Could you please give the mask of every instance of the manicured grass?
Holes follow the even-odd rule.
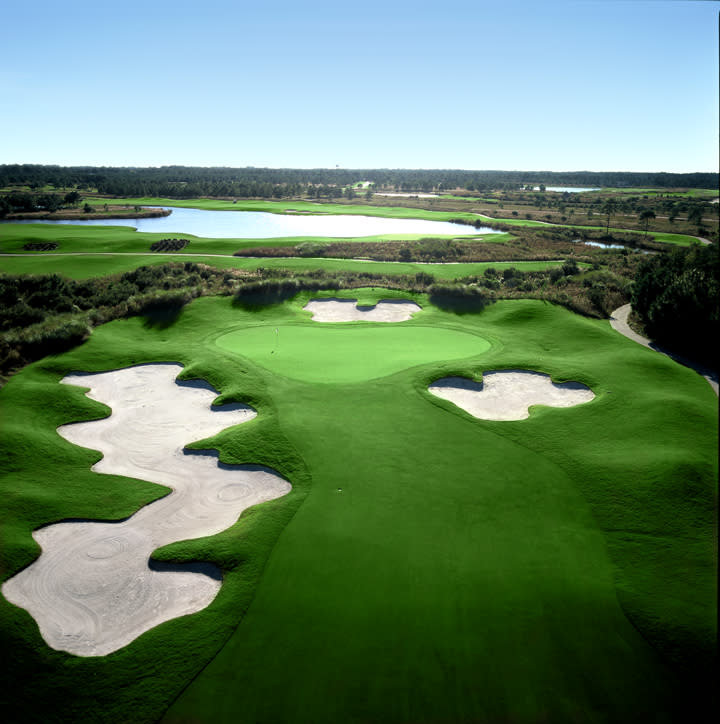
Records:
[[[220,347],[247,358],[275,373],[296,380],[318,383],[360,382],[390,375],[425,363],[464,358],[483,353],[491,347],[490,343],[479,337],[454,330],[386,323],[378,328],[375,324],[356,329],[356,325],[361,323],[325,324],[313,327],[281,325],[274,327],[262,326],[231,332],[218,338],[217,343]]]
[[[23,252],[23,245],[29,242],[41,242],[54,241],[59,244],[58,251],[68,253],[149,253],[152,243],[167,238],[168,234],[159,232],[139,232],[131,227],[115,226],[92,226],[33,224],[1,224],[0,229],[0,251],[14,254],[23,253],[30,254],[34,252]],[[239,249],[262,246],[280,246],[300,244],[304,241],[315,241],[316,237],[295,237],[291,239],[217,239],[197,237],[190,234],[173,234],[191,241],[185,253],[200,254],[218,254],[231,255]],[[372,241],[375,237],[364,237],[357,240]],[[385,235],[381,238],[391,239],[394,235]]]
[[[689,246],[700,243],[696,237],[688,235],[671,233],[664,233],[650,232],[649,235],[657,242],[670,244],[678,246]]]
[[[3,523],[0,542],[4,578],[13,574],[38,554],[29,533],[40,525],[70,517],[119,518],[163,492],[155,486],[89,472],[96,454],[73,447],[54,432],[58,424],[102,413],[101,407],[57,382],[68,370],[98,370],[151,361],[181,361],[232,399],[247,400],[259,410],[258,419],[217,436],[224,462],[258,462],[279,469],[295,486],[291,495],[251,511],[226,533],[165,548],[163,558],[212,560],[225,571],[222,592],[206,611],[158,627],[109,658],[80,659],[46,649],[30,616],[0,599],[0,632],[14,664],[6,674],[4,711],[21,711],[28,721],[152,722],[187,684],[164,720],[230,722],[699,721],[700,693],[667,667],[658,652],[680,654],[701,672],[715,641],[715,549],[717,401],[706,382],[687,369],[616,334],[606,322],[589,320],[548,304],[530,301],[500,302],[477,314],[457,315],[435,309],[417,295],[424,312],[400,326],[359,324],[318,325],[302,310],[309,293],[284,304],[247,312],[227,299],[203,298],[191,303],[171,326],[137,318],[109,323],[73,352],[41,361],[11,379],[0,392]],[[569,410],[537,408],[525,422],[481,422],[426,392],[427,384],[440,376],[527,367],[592,386],[596,400]],[[367,368],[337,368],[374,345],[384,353]],[[399,295],[370,289],[332,295],[358,297],[364,303]],[[387,342],[393,329],[418,346],[414,360],[405,345]],[[286,352],[308,354],[298,369],[280,360]],[[278,328],[280,345],[268,361],[267,339]]]
[[[344,259],[304,258],[256,258],[226,257],[180,254],[115,254],[99,255],[90,253],[64,256],[60,255],[36,254],[17,257],[0,257],[0,271],[10,274],[44,274],[57,273],[77,280],[130,271],[141,266],[163,264],[170,261],[202,263],[221,269],[233,269],[282,268],[300,272],[310,272],[320,269],[335,271],[367,272],[389,275],[414,275],[421,271],[430,274],[439,279],[448,280],[483,274],[486,268],[493,268],[500,271],[511,266],[522,271],[537,271],[560,266],[562,261],[540,262],[506,262],[433,264],[380,262]]]

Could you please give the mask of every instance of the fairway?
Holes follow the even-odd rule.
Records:
[[[216,340],[221,348],[243,356],[279,375],[308,382],[358,382],[385,376],[428,362],[473,357],[487,351],[492,345],[481,337],[458,331],[432,327],[404,326],[336,326],[332,328],[284,325],[276,327],[257,327],[225,334]]]
[[[587,319],[552,305],[529,300],[495,303],[478,313],[459,315],[439,310],[423,294],[412,297],[423,310],[406,323],[317,323],[304,308],[312,297],[309,291],[281,304],[245,310],[227,298],[197,298],[168,327],[137,316],[104,324],[79,348],[28,366],[0,391],[3,517],[0,544],[6,580],[29,568],[40,554],[32,533],[64,521],[133,521],[168,492],[140,472],[92,473],[100,454],[63,440],[57,427],[108,415],[108,408],[88,399],[80,388],[59,383],[69,373],[119,370],[162,361],[183,364],[182,378],[207,380],[220,394],[217,404],[245,403],[258,415],[191,447],[217,449],[221,467],[266,466],[289,483],[288,494],[248,509],[227,530],[152,550],[150,569],[210,563],[222,571],[222,586],[207,608],[154,626],[108,656],[79,657],[49,648],[28,611],[0,598],[3,645],[17,654],[17,665],[7,675],[8,706],[34,720],[105,722],[393,722],[678,722],[703,704],[703,689],[674,672],[678,651],[698,682],[712,655],[715,637],[716,398],[705,381],[687,369],[618,335],[607,322]],[[592,401],[568,407],[531,406],[526,420],[481,420],[428,390],[437,379],[490,380],[492,370],[537,371],[561,387],[586,388]],[[370,305],[390,296],[386,289],[328,291]],[[178,412],[178,423],[192,430],[194,414]],[[139,395],[139,419],[153,426]]]

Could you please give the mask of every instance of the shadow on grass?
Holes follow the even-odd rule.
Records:
[[[444,311],[460,315],[480,312],[494,301],[481,294],[455,294],[443,292],[437,292],[431,291],[429,297],[431,303],[435,306]]]
[[[144,328],[149,329],[163,330],[172,327],[178,320],[183,310],[184,304],[158,304],[145,309],[143,313],[143,324]]]
[[[297,295],[299,290],[297,286],[290,287],[273,287],[254,289],[238,292],[233,299],[233,306],[237,306],[242,308],[247,311],[257,311],[265,307],[275,305],[281,304]]]

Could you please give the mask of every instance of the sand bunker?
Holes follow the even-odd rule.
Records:
[[[521,420],[529,417],[529,407],[533,405],[543,405],[555,407],[569,407],[584,403],[594,399],[594,394],[587,386],[574,382],[556,384],[552,382],[549,376],[542,373],[520,370],[484,372],[482,384],[462,377],[449,377],[438,380],[429,386],[429,392],[453,403],[475,417],[488,420],[501,421]]]
[[[177,541],[213,535],[233,525],[245,508],[288,494],[292,486],[271,470],[257,466],[228,466],[219,463],[215,454],[185,452],[182,446],[256,417],[254,410],[239,403],[211,409],[216,393],[206,382],[174,382],[182,366],[172,364],[141,366],[97,374],[68,374],[62,382],[89,388],[88,396],[113,408],[109,418],[63,426],[57,431],[72,443],[101,451],[104,457],[92,468],[97,472],[135,477],[167,486],[174,492],[146,506],[126,520],[115,523],[87,521],[57,523],[35,531],[33,536],[43,549],[39,559],[4,584],[1,591],[9,601],[29,611],[38,623],[43,638],[52,648],[83,656],[102,656],[121,648],[148,630],[167,620],[199,611],[210,604],[222,586],[220,570],[209,564],[173,564],[149,563],[150,554],[159,547]]]
[[[333,298],[312,300],[303,308],[313,313],[312,321],[321,322],[339,322],[358,321],[381,322],[397,322],[409,320],[415,312],[421,311],[421,307],[414,303],[407,300],[381,300],[374,306],[358,306],[356,299],[342,299]]]

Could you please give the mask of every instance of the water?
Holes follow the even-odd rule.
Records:
[[[563,193],[562,192],[574,193],[587,192],[601,190],[600,188],[577,187],[559,186],[547,186],[546,191]],[[535,186],[533,190],[539,190],[539,186]]]
[[[264,212],[242,211],[214,211],[173,207],[170,216],[152,218],[122,219],[58,220],[30,220],[3,222],[8,223],[39,223],[90,226],[96,225],[133,227],[142,232],[158,232],[168,234],[189,234],[206,238],[227,238],[260,239],[292,237],[322,237],[345,238],[395,234],[414,235],[460,235],[500,233],[488,227],[475,228],[466,225],[417,219],[406,219],[345,215],[276,214]]]
[[[628,248],[623,245],[617,244],[608,244],[600,242],[594,241],[586,241],[582,242],[582,240],[574,240],[583,243],[587,245],[593,246],[601,248],[614,249],[623,249]]]

